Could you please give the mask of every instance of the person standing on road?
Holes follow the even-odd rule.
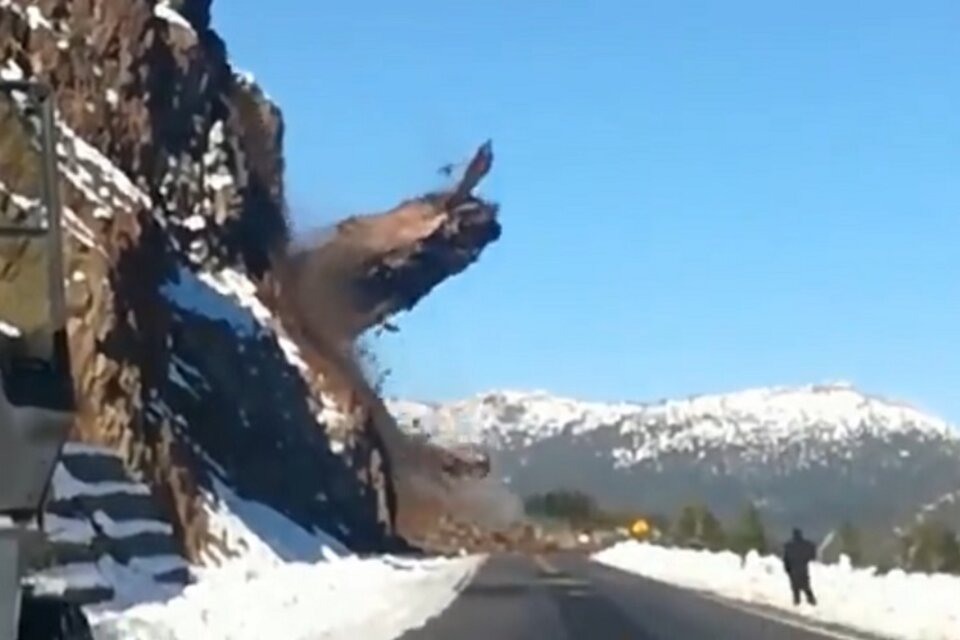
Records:
[[[812,542],[805,539],[800,529],[794,528],[791,540],[785,544],[783,558],[784,566],[789,579],[795,606],[800,604],[802,594],[810,605],[816,605],[817,602],[811,586],[809,564],[816,558],[816,549]]]

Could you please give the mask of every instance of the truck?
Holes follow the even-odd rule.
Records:
[[[27,571],[49,553],[51,542],[44,528],[44,507],[50,493],[52,478],[75,416],[75,401],[67,337],[61,203],[57,161],[54,95],[49,87],[33,81],[5,80],[0,81],[0,640],[78,640],[92,637],[80,607],[54,597],[34,595],[25,579]]]

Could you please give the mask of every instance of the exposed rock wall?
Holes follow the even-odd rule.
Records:
[[[71,351],[80,406],[74,438],[113,448],[130,470],[142,475],[175,529],[184,554],[195,561],[210,541],[205,522],[204,496],[212,474],[256,498],[262,498],[306,528],[326,528],[357,549],[383,548],[392,537],[382,464],[385,455],[364,424],[342,417],[336,444],[327,430],[338,414],[330,397],[322,397],[318,373],[299,366],[279,341],[284,331],[262,308],[258,319],[247,309],[248,333],[177,296],[192,287],[237,309],[258,304],[254,281],[269,271],[270,257],[288,240],[283,194],[280,114],[255,85],[230,67],[222,41],[209,29],[209,2],[185,2],[181,15],[147,0],[0,1],[0,58],[5,77],[37,78],[54,87],[61,125],[59,150],[66,212]],[[222,274],[226,268],[235,277],[218,293],[197,274]]]
[[[200,562],[212,546],[225,556],[232,552],[206,522],[218,481],[248,499],[268,505],[308,531],[324,530],[355,550],[384,550],[397,544],[397,511],[415,512],[423,497],[415,486],[429,486],[432,498],[455,478],[485,475],[487,462],[415,442],[401,432],[354,360],[353,340],[366,329],[415,304],[442,281],[468,267],[500,233],[496,206],[472,193],[493,162],[489,143],[480,148],[464,175],[449,190],[409,200],[384,214],[354,217],[338,225],[332,239],[318,246],[291,248],[284,199],[281,114],[249,77],[231,68],[223,41],[210,29],[210,0],[184,0],[174,3],[145,0],[0,0],[0,68],[5,78],[36,78],[55,90],[59,124],[58,160],[63,179],[70,342],[80,412],[73,437],[114,451],[126,474],[147,486],[161,518],[171,524],[179,554]],[[73,517],[93,518],[78,505]]]

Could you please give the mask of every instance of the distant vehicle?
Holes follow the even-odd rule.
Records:
[[[50,546],[43,529],[43,510],[53,472],[72,422],[75,406],[67,342],[59,190],[55,150],[52,94],[48,88],[38,83],[1,81],[0,86],[0,638],[41,640],[90,637],[80,610],[54,598],[37,598],[26,592],[22,582],[25,571]]]

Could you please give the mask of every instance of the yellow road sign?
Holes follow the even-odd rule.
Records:
[[[650,533],[650,525],[645,519],[640,518],[633,522],[630,529],[631,534],[637,537],[644,537]]]

